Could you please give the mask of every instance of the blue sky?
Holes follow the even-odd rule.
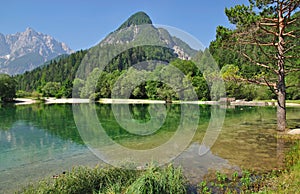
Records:
[[[109,33],[117,28],[132,14],[139,11],[144,11],[150,16],[154,24],[159,24],[166,25],[178,28],[190,34],[200,41],[204,46],[208,46],[210,42],[215,38],[215,30],[218,25],[230,27],[224,12],[225,7],[230,7],[239,4],[247,4],[249,0],[186,0],[182,1],[176,0],[101,0],[42,0],[28,0],[24,1],[14,0],[7,0],[1,3],[0,14],[0,33],[5,34],[11,34],[23,31],[28,27],[32,27],[36,31],[51,35],[58,40],[64,42],[74,50],[89,48],[97,43]]]

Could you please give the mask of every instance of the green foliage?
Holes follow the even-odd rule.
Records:
[[[155,193],[174,193],[181,194],[186,193],[186,180],[184,177],[180,168],[174,168],[171,164],[164,169],[162,170],[156,167],[151,167],[136,180],[134,181],[132,185],[128,188],[126,193],[146,194]]]
[[[294,72],[290,74],[286,77],[287,85],[287,99],[293,100],[297,100],[300,99],[300,94],[299,90],[300,86],[300,72]]]
[[[144,45],[146,46],[140,46],[131,48],[121,53],[112,59],[109,63],[105,68],[105,71],[110,72],[115,71],[113,70],[118,70],[120,71],[125,70],[132,66],[144,61],[147,61],[147,65],[148,64],[150,60],[155,60],[165,62],[169,62],[177,57],[177,55],[170,49],[165,47],[157,46],[150,46]],[[145,68],[150,68],[146,66]]]
[[[10,76],[6,74],[0,74],[0,101],[13,101],[13,98],[16,97],[16,83],[15,79]]]
[[[299,141],[292,140],[295,144],[290,150],[287,154],[285,158],[286,168],[284,171],[277,171],[271,172],[270,176],[268,180],[268,183],[262,191],[262,193],[298,193],[299,191],[300,169],[300,145]]]
[[[258,174],[250,172],[245,170],[240,173],[235,171],[231,176],[232,177],[226,175],[219,172],[216,172],[215,176],[209,181],[205,180],[198,184],[198,189],[199,193],[298,193],[299,189],[300,167],[300,161],[299,163],[300,155],[300,143],[296,141],[296,143],[290,150],[287,154],[285,158],[286,170],[274,170],[270,172],[263,174]]]
[[[31,93],[29,92],[24,91],[22,90],[18,90],[16,93],[16,97],[21,98],[27,97],[31,97]]]
[[[258,192],[264,188],[267,183],[266,178],[270,175],[266,174],[257,174],[251,173],[248,171],[244,171],[240,173],[236,171],[230,176],[225,175],[227,174],[220,173],[218,170],[210,181],[206,180],[204,180],[198,184],[198,191],[201,193],[251,193]]]
[[[116,184],[122,184],[122,189],[132,183],[137,176],[139,172],[132,170],[121,169],[115,168],[96,168],[92,169],[84,167],[77,167],[71,171],[64,174],[59,175],[57,179],[40,181],[36,186],[32,185],[25,189],[22,193],[68,193],[72,193],[76,194],[83,193],[81,194],[88,193],[98,192],[101,193],[107,193],[106,191],[111,188]]]
[[[294,146],[290,149],[285,158],[285,163],[288,168],[290,168],[298,163],[299,163],[300,155],[300,141],[297,141]]]
[[[80,97],[83,98],[89,98],[90,95],[95,92],[96,84],[98,81],[99,76],[101,72],[102,71],[98,68],[95,68],[90,74],[87,78],[87,79],[84,86],[81,90],[81,92]]]
[[[75,78],[73,82],[73,97],[78,98],[79,98],[82,91],[82,87],[83,88],[85,84],[84,80],[77,78]]]
[[[121,29],[129,27],[133,25],[139,25],[148,24],[152,24],[152,22],[150,18],[146,13],[142,12],[138,12],[134,14],[120,26],[117,30],[117,31]]]
[[[145,194],[158,193],[186,193],[186,180],[184,177],[180,168],[174,168],[171,164],[169,166],[163,169],[152,166],[145,171],[130,170],[117,168],[94,168],[92,169],[84,167],[78,167],[69,172],[59,175],[55,180],[48,180],[48,179],[41,181],[36,185],[30,185],[21,192],[27,194],[36,193],[72,193],[76,194],[81,193],[125,193],[129,194],[134,193],[141,193]]]
[[[31,96],[33,99],[40,100],[42,96],[42,94],[36,91],[33,91],[31,94]]]
[[[238,80],[239,78],[239,67],[238,67],[234,65],[230,64],[231,65],[226,65],[222,67],[221,71],[222,77],[225,80]]]
[[[259,17],[253,10],[253,6],[239,5],[234,6],[236,7],[229,8],[225,8],[225,13],[231,23],[236,25],[238,27],[236,28],[246,27],[256,22],[259,18]]]
[[[42,92],[43,96],[48,97],[55,97],[58,93],[59,95],[59,91],[61,90],[61,84],[57,82],[49,82],[42,88]]]
[[[225,12],[230,22],[235,25],[235,29],[229,29],[222,26],[217,26],[216,36],[216,40],[211,43],[209,49],[220,68],[225,68],[226,71],[223,77],[228,83],[234,80],[239,82],[260,84],[261,85],[271,84],[270,91],[264,90],[268,87],[260,87],[256,88],[251,86],[251,88],[259,89],[260,91],[254,92],[254,96],[251,96],[253,92],[249,93],[247,89],[243,95],[239,83],[234,88],[241,91],[237,92],[226,91],[228,93],[237,95],[233,96],[240,99],[240,95],[245,96],[250,95],[247,99],[256,99],[277,98],[277,96],[271,94],[271,92],[276,93],[274,87],[278,86],[278,76],[275,71],[278,70],[278,58],[273,56],[278,56],[278,48],[276,45],[278,41],[278,37],[274,36],[270,31],[278,32],[278,25],[272,25],[270,23],[275,22],[278,17],[277,10],[280,8],[278,2],[263,0],[250,1],[250,6],[240,5],[226,9]],[[295,72],[300,66],[299,54],[300,47],[299,40],[300,12],[297,12],[300,5],[299,1],[290,2],[285,0],[281,3],[288,8],[284,12],[286,22],[285,33],[292,32],[293,36],[284,35],[285,49],[284,55],[289,56],[284,59],[286,81],[285,83],[288,87],[286,91],[286,99],[299,99],[299,74]],[[294,9],[289,16],[286,14],[289,9]],[[226,83],[227,87],[231,87],[236,84]],[[234,67],[238,69],[227,69]],[[264,23],[270,24],[265,26]],[[263,96],[260,92],[264,92]],[[294,22],[288,22],[294,20]]]

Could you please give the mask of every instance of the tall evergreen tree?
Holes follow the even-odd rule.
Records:
[[[227,47],[238,52],[246,60],[248,64],[260,68],[255,74],[250,75],[242,74],[233,78],[243,81],[267,86],[276,94],[278,103],[277,108],[277,125],[279,131],[285,131],[287,126],[286,121],[286,87],[285,78],[291,71],[300,71],[300,62],[294,58],[299,58],[300,46],[298,40],[300,26],[296,24],[300,21],[300,17],[294,14],[300,6],[300,0],[249,0],[250,6],[238,5],[232,8],[224,10],[230,22],[236,25],[236,30],[221,29],[219,37],[226,39],[225,43]]]

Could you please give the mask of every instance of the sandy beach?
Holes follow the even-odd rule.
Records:
[[[113,99],[103,98],[99,100],[100,103],[105,104],[165,104],[166,102],[162,100],[152,100],[136,99]]]
[[[15,100],[15,104],[18,105],[25,105],[37,103],[37,101],[32,99],[26,98],[16,98]]]
[[[85,99],[73,98],[62,98],[58,99],[54,98],[45,98],[45,104],[71,104],[75,103],[73,104],[84,103],[88,103],[90,102],[89,99]]]

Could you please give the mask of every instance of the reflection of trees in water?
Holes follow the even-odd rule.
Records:
[[[16,110],[13,104],[1,104],[0,102],[0,131],[5,130],[9,130],[12,126],[16,119]]]
[[[141,105],[139,106],[135,105],[131,105],[133,106],[129,106],[130,112],[132,115],[133,119],[134,119],[141,122],[146,122],[150,120],[151,118],[150,113],[149,115],[148,109],[149,105]]]
[[[83,143],[78,132],[73,118],[72,107],[71,105],[55,105],[33,104],[35,105],[17,106],[11,106],[7,107],[7,106],[0,108],[0,112],[3,113],[1,117],[0,128],[2,130],[4,129],[9,130],[15,122],[19,121],[23,121],[28,123],[36,127],[44,130],[48,132],[52,135],[58,136],[63,139],[67,140],[71,140],[82,145]]]
[[[276,132],[276,121],[275,117],[276,109],[269,107],[237,107],[234,109],[227,109],[225,121],[222,131],[217,141],[211,149],[214,154],[227,159],[232,162],[246,166],[256,164],[256,166],[262,165],[268,157],[273,159],[270,163],[277,164],[275,156],[279,150],[279,157],[286,146],[284,142],[278,142],[274,135]],[[35,104],[33,105],[20,106],[6,105],[1,105],[0,112],[0,131],[8,131],[16,122],[21,120],[29,123],[29,125],[45,130],[50,134],[57,136],[65,140],[71,140],[79,144],[83,144],[73,118],[72,105],[53,105]],[[95,106],[99,121],[110,138],[117,141],[125,144],[143,142],[147,143],[150,147],[166,141],[174,135],[180,123],[181,116],[181,105],[171,104],[160,106],[165,106],[166,113],[162,113],[153,105],[129,105],[129,109],[133,119],[141,123],[151,120],[149,111],[150,106],[157,112],[156,117],[158,118],[166,116],[165,120],[161,128],[152,134],[144,136],[135,135],[130,133],[119,125],[115,118],[111,105],[97,104]],[[199,114],[199,127],[193,140],[193,142],[201,143],[202,138],[205,133],[211,114],[211,106],[200,105]],[[299,120],[299,108],[287,108],[289,124],[296,125]],[[120,114],[129,114],[125,109],[125,105],[117,105]],[[88,105],[77,105],[79,106],[90,106]],[[191,120],[196,118],[190,117]]]
[[[130,129],[127,130],[120,125],[116,119],[112,110],[111,105],[101,105],[97,106],[97,111],[99,120],[103,128],[109,137],[123,145],[130,146],[134,146],[134,144],[141,144],[146,145],[146,144],[152,148],[168,141],[175,133],[180,125],[180,122],[182,122],[181,117],[185,117],[185,121],[191,121],[190,123],[196,119],[198,120],[199,115],[195,114],[191,116],[191,114],[187,115],[182,114],[182,108],[185,107],[186,111],[194,109],[191,107],[199,105],[160,104],[154,105],[155,104],[143,105],[139,104],[133,105],[117,104],[119,105],[114,105],[116,114],[120,114],[123,115],[127,114],[131,114],[131,121],[134,120],[141,124],[147,124],[152,119],[157,120],[153,124],[153,128],[158,129],[147,135],[138,135],[130,133]],[[205,106],[200,109],[201,118],[203,122],[208,122],[209,116],[209,107]],[[163,125],[159,125],[160,121]],[[129,113],[128,110],[128,105],[129,107]],[[119,118],[119,115],[116,117]],[[147,127],[144,129],[147,130]]]
[[[111,105],[97,105],[97,111],[99,120],[102,126],[105,130],[108,135],[113,139],[118,139],[128,137],[133,137],[138,135],[131,134],[120,126],[115,118],[114,112],[112,110]],[[148,121],[152,119],[157,119],[164,118],[165,114],[161,112],[157,112],[155,116],[157,118],[152,118],[149,112],[150,106],[155,110],[155,105],[142,105],[143,104],[133,105],[119,104],[115,105],[117,114],[123,115],[127,114],[131,114],[132,118],[138,122],[142,123],[146,123]],[[172,132],[176,131],[180,118],[180,105],[158,105],[161,106],[166,106],[166,119],[164,125],[154,134],[161,133],[164,131],[168,131]],[[129,107],[130,113],[128,113],[128,105]]]

